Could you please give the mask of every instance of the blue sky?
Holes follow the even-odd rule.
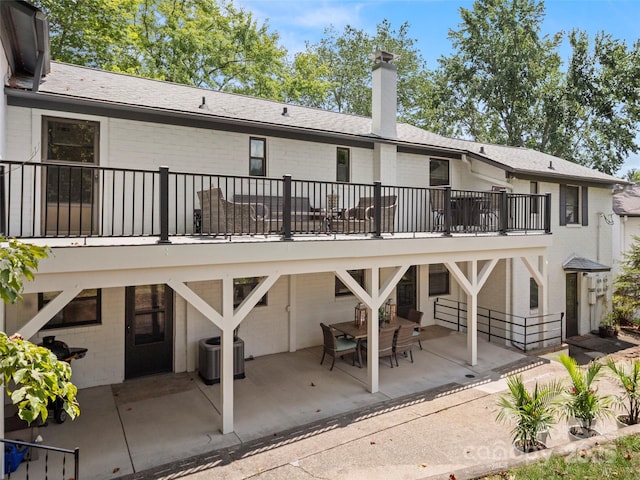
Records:
[[[260,22],[268,21],[271,30],[279,33],[282,45],[291,53],[303,50],[307,41],[313,43],[320,39],[325,28],[333,24],[340,31],[346,24],[373,33],[376,24],[387,18],[396,29],[406,20],[410,25],[410,36],[417,40],[417,46],[426,60],[429,69],[437,67],[437,57],[450,54],[451,46],[447,36],[449,29],[456,29],[460,21],[459,8],[472,8],[473,1],[468,0],[245,0],[235,0],[235,4],[252,12]],[[600,31],[604,31],[632,46],[640,36],[640,0],[547,0],[545,20],[542,27],[543,34],[554,34],[559,31],[569,31],[574,28],[585,30],[592,35]],[[630,168],[640,168],[640,155],[636,155],[626,161],[619,173],[623,174]],[[568,49],[561,51],[568,56]]]

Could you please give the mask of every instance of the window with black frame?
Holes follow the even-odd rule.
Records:
[[[450,294],[450,275],[448,270],[444,264],[431,264],[429,267],[429,296]]]
[[[336,181],[341,182],[350,182],[350,150],[347,148],[337,147],[337,164]]]
[[[84,289],[77,296],[52,317],[50,321],[42,329],[62,328],[101,323],[101,289]],[[51,301],[58,296],[59,292],[45,292],[38,295],[38,301],[39,309],[41,309]]]
[[[449,162],[448,160],[434,159],[430,159],[429,170],[429,186],[450,186]]]
[[[565,198],[565,202],[566,224],[578,224],[580,220],[579,215],[579,187],[575,186],[567,185],[566,188]]]
[[[263,277],[245,277],[243,278],[235,278],[233,282],[234,302],[234,308],[238,307],[249,295],[259,283]],[[265,294],[255,306],[262,306],[267,305],[267,294]]]
[[[534,278],[530,277],[530,309],[537,309],[539,304],[539,290],[538,285],[534,279]]]
[[[335,297],[353,295],[350,289],[336,276],[335,279]],[[359,269],[357,270],[348,270],[348,272],[361,287],[365,288],[365,269]]]
[[[250,155],[249,176],[267,176],[266,153],[266,139],[252,137],[250,140]]]

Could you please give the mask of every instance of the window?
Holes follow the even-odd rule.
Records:
[[[579,188],[576,186],[566,186],[566,192],[564,206],[565,204],[565,216],[566,224],[575,224],[579,223]]]
[[[262,277],[246,277],[244,278],[235,278],[233,286],[234,296],[234,308],[238,307],[260,282]],[[265,294],[255,306],[260,306],[267,305],[267,294]]]
[[[534,279],[534,278],[530,277],[530,309],[537,309],[538,307],[538,293],[539,295],[538,289],[538,285]]]
[[[337,150],[337,166],[336,181],[341,182],[350,182],[350,151],[348,148],[338,147]]]
[[[354,295],[344,284],[336,275],[335,280],[335,296],[341,296]],[[348,270],[348,272],[361,287],[365,288],[364,276],[365,278],[365,272],[362,268],[358,270]]]
[[[60,311],[54,315],[48,323],[42,328],[45,329],[71,327],[75,326],[101,323],[101,289],[87,289],[82,291]],[[56,297],[61,292],[45,292],[38,295],[39,310]]]
[[[575,186],[560,184],[559,195],[559,225],[580,224],[584,226],[588,225],[589,210],[588,207],[588,186]]]
[[[446,186],[450,185],[449,170],[449,161],[447,160],[430,159],[430,176],[429,181],[430,186]]]
[[[448,269],[442,264],[431,264],[429,267],[429,296],[440,295],[445,295],[450,293],[450,281]]]
[[[531,203],[531,213],[534,214],[538,213],[540,211],[539,204],[539,198],[535,197],[533,197]],[[532,181],[530,183],[530,194],[533,195],[537,195],[538,193],[538,182]]]
[[[266,176],[266,139],[256,138],[250,138],[250,163],[249,174],[252,176]]]

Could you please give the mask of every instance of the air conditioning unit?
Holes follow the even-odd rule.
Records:
[[[199,340],[199,374],[205,384],[210,385],[220,382],[221,352],[221,341],[220,337],[211,337],[211,338]],[[244,363],[244,341],[238,337],[235,337],[233,354],[234,360],[234,379],[238,379],[245,378]]]

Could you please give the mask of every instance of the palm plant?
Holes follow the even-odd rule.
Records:
[[[619,384],[623,388],[623,393],[617,398],[618,402],[626,411],[626,415],[618,417],[621,422],[630,425],[634,425],[638,423],[640,412],[640,360],[634,360],[631,364],[627,364],[618,366],[610,357],[607,361],[607,366],[614,374]]]
[[[556,406],[555,401],[562,391],[562,385],[555,381],[540,385],[536,382],[532,391],[528,391],[525,386],[521,375],[514,375],[507,379],[508,392],[500,398],[498,402],[499,412],[496,419],[501,422],[514,421],[515,425],[511,433],[515,447],[526,453],[545,447],[538,439],[538,435],[548,430],[555,422]]]
[[[580,367],[575,359],[564,354],[560,356],[560,361],[566,369],[570,377],[571,385],[566,391],[566,395],[564,403],[564,413],[567,418],[574,417],[580,421],[582,427],[591,429],[594,423],[597,418],[603,418],[612,414],[611,405],[613,401],[613,396],[599,394],[595,385],[601,374],[601,369],[603,365],[597,362],[593,361],[585,368]]]

